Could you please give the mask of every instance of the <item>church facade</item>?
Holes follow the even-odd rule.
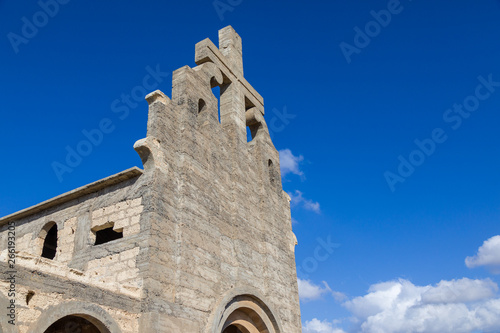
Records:
[[[271,140],[265,120],[263,98],[243,77],[242,45],[240,36],[229,26],[219,31],[219,48],[207,38],[195,45],[195,67],[185,66],[173,72],[171,99],[158,90],[146,96],[149,108],[146,138],[136,142],[134,148],[142,160],[143,168],[132,168],[0,219],[0,265],[3,275],[0,286],[0,332],[54,333],[58,332],[111,333],[155,332],[180,333],[301,333],[300,312],[294,253],[296,238],[292,231],[289,198],[282,188],[278,153]],[[217,85],[220,89],[220,99],[211,92]],[[247,139],[247,128],[252,135]]]

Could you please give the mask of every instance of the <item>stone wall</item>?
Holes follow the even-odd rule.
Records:
[[[0,222],[0,266],[3,272],[12,271],[8,266],[8,222],[15,225],[15,253],[17,326],[18,332],[36,332],[44,318],[58,312],[52,309],[71,302],[92,305],[113,317],[122,332],[138,332],[142,286],[142,279],[139,272],[138,256],[141,248],[147,244],[146,237],[140,234],[140,221],[142,210],[141,197],[136,198],[140,184],[137,177],[142,173],[139,169],[134,169],[129,176],[117,175],[98,186],[100,189],[86,195],[86,188],[77,190],[76,198],[65,202],[64,195],[54,200],[53,206],[33,214],[28,210],[25,217],[17,218],[4,217]],[[114,224],[115,229],[123,231],[123,238],[99,245],[95,245],[95,231],[106,225]],[[41,257],[43,244],[49,228],[57,224],[57,249],[54,259]],[[4,298],[8,297],[9,284],[3,280],[0,284],[0,292]],[[5,330],[7,317],[2,314],[0,324]],[[37,211],[36,205],[30,211]],[[92,183],[88,188],[96,187]]]
[[[211,331],[214,324],[213,314],[224,299],[236,290],[245,290],[252,295],[259,293],[259,299],[269,307],[277,322],[275,331],[294,333],[301,330],[294,250],[296,240],[291,227],[289,196],[282,190],[279,167],[279,155],[271,140],[263,116],[263,100],[241,75],[239,68],[232,68],[231,62],[207,39],[196,45],[197,68],[185,66],[173,72],[173,87],[171,99],[159,90],[148,95],[149,117],[147,137],[136,143],[135,147],[143,162],[145,175],[154,179],[151,190],[146,195],[148,202],[154,203],[156,209],[151,211],[149,225],[151,237],[149,250],[151,263],[145,273],[145,291],[148,301],[144,307],[161,321],[168,322],[175,318],[196,323],[199,332],[221,333]],[[221,30],[219,44],[237,48],[236,44],[229,46],[240,37],[230,27]],[[220,85],[220,123],[218,113],[218,102],[211,89]],[[169,332],[164,326],[151,322],[150,331]],[[247,142],[246,130],[247,126],[254,136]]]

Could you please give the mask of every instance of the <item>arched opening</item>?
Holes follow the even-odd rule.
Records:
[[[198,104],[198,113],[199,113],[205,110],[206,108],[206,104],[204,100],[203,99],[199,99]]]
[[[247,138],[247,142],[251,142],[258,134],[258,133],[264,129],[262,122],[263,120],[259,120],[261,116],[259,117],[260,113],[252,103],[245,96],[245,110],[246,124]]]
[[[85,318],[78,316],[73,315],[69,315],[62,318],[58,320],[49,327],[44,333],[101,333],[110,332],[107,330],[103,330],[99,329],[96,325]]]
[[[276,180],[278,176],[274,167],[273,163],[271,159],[269,159],[268,162],[268,167],[270,183],[273,185],[276,183]]]
[[[245,294],[228,299],[228,303],[225,301],[221,302],[219,309],[215,311],[217,320],[212,323],[213,327],[210,331],[214,333],[283,333],[279,325],[273,312],[260,298],[252,295]]]
[[[233,325],[230,325],[230,326],[226,328],[223,332],[224,333],[245,333],[247,332],[240,330],[237,326]]]
[[[223,92],[222,88],[218,85],[217,85],[213,87],[212,88],[212,92],[214,96],[215,96],[217,100],[218,110],[218,120],[221,124],[221,96]]]
[[[123,331],[117,323],[109,313],[98,305],[80,300],[80,301],[61,302],[56,305],[50,306],[45,310],[41,314],[36,321],[32,322],[28,328],[27,333],[57,333],[61,332],[68,333],[122,333]]]
[[[270,324],[268,319],[267,326],[265,320],[258,314],[256,310],[249,307],[244,306],[239,308],[230,314],[226,320],[222,333],[268,333],[272,331],[267,327]]]
[[[253,140],[252,131],[249,126],[246,126],[246,134],[247,142],[251,142]]]
[[[46,233],[43,243],[42,252],[41,256],[48,259],[53,260],[56,254],[57,250],[57,234],[58,230],[57,227],[57,223],[52,222],[43,227],[42,233]]]

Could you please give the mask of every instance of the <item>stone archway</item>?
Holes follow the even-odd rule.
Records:
[[[80,301],[68,301],[47,308],[37,321],[31,324],[27,333],[58,333],[62,332],[67,333],[121,333],[122,331],[112,316],[99,306],[94,304]],[[62,325],[63,331],[60,331]]]
[[[231,296],[230,295],[235,293],[230,293],[220,302],[218,308],[214,312],[212,317],[209,332],[212,333],[283,333],[274,311],[262,301],[262,297],[258,297],[253,294],[248,293]]]
[[[105,331],[100,329],[94,324],[90,321],[83,317],[75,315],[70,315],[62,318],[58,320],[49,327],[44,333],[105,333],[110,331],[106,329]],[[98,326],[102,326],[102,324]]]
[[[237,326],[233,325],[232,325],[228,327],[222,332],[225,333],[246,333],[248,332],[241,331]]]
[[[264,320],[256,311],[244,306],[239,308],[230,314],[223,326],[221,333],[266,333],[275,332],[272,326],[269,329]]]

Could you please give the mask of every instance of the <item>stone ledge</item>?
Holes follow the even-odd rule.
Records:
[[[50,208],[70,201],[85,195],[96,192],[102,189],[122,182],[133,178],[143,174],[143,170],[137,167],[133,167],[114,175],[101,179],[97,181],[78,188],[55,197],[38,204],[14,213],[1,218],[0,219],[0,226],[14,220],[18,220],[27,216],[32,215]]]

